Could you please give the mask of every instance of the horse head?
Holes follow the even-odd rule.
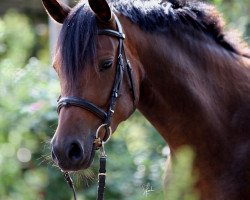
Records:
[[[127,44],[123,42],[125,38],[123,34],[121,25],[118,19],[111,10],[106,0],[88,0],[89,5],[83,3],[72,9],[61,2],[54,0],[43,0],[43,3],[49,15],[57,22],[63,24],[54,58],[53,65],[59,77],[61,88],[61,97],[58,104],[58,114],[59,112],[58,126],[51,142],[52,150],[52,157],[62,170],[71,171],[89,167],[93,159],[96,146],[94,142],[96,138],[96,130],[100,140],[105,142],[111,133],[111,128],[114,132],[119,123],[127,119],[133,112],[138,102],[139,88],[139,65],[136,61],[130,50],[126,48]],[[130,63],[134,66],[132,71]]]

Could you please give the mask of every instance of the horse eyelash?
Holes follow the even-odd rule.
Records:
[[[112,67],[113,63],[113,59],[107,59],[109,60],[105,60],[101,62],[100,61],[99,67],[99,71],[102,72],[106,70],[107,70]],[[104,67],[104,65],[107,65],[109,67]]]

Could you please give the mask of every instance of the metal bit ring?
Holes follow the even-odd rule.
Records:
[[[103,144],[107,143],[110,139],[112,134],[112,130],[110,126],[107,127],[107,124],[101,124],[103,125],[99,126],[96,132],[96,139],[100,138],[99,135],[99,133],[101,129],[106,127],[106,129],[108,133],[108,138],[104,141],[102,141]]]

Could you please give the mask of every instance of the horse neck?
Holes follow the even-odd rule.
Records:
[[[250,140],[249,136],[250,130],[249,118],[250,108],[250,60],[225,49],[204,33],[197,33],[195,37],[184,32],[152,33],[146,33],[124,18],[121,18],[123,26],[130,28],[125,29],[126,38],[125,42],[127,51],[131,60],[140,64],[134,66],[135,73],[140,73],[140,90],[138,108],[142,113],[159,132],[167,142],[173,152],[182,145],[190,145],[195,152],[194,168],[199,170],[199,179],[196,186],[200,191],[201,199],[250,199],[245,197],[246,193],[244,183],[239,183],[239,179],[250,180],[250,176],[242,173],[249,166],[250,148]],[[229,192],[228,188],[235,188]]]
[[[210,132],[215,134],[225,129],[224,125],[227,121],[232,120],[232,115],[239,109],[239,105],[244,101],[249,104],[250,97],[245,95],[246,91],[250,94],[250,75],[249,70],[250,66],[250,62],[218,45],[211,37],[197,31],[197,37],[183,33],[178,32],[158,33],[146,33],[125,19],[122,20],[126,27],[130,27],[128,31],[125,31],[129,48],[137,57],[142,67],[142,77],[140,91],[140,99],[138,108],[142,113],[156,128],[167,141],[174,146],[186,144],[188,139],[180,135],[184,133],[188,135],[188,132],[207,133],[212,137]],[[179,137],[178,141],[175,137]]]

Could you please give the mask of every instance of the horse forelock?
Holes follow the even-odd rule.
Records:
[[[86,64],[93,64],[94,66],[94,62],[96,55],[96,42],[97,28],[96,19],[94,14],[89,7],[89,6],[83,3],[81,3],[74,8],[66,19],[62,27],[58,41],[57,47],[57,51],[56,55],[60,54],[59,55],[61,70],[65,76],[69,84],[72,84],[80,77],[79,74],[82,70]]]

